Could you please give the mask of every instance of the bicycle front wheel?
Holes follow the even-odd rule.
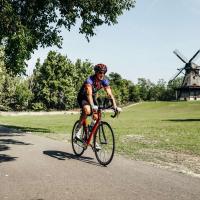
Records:
[[[76,130],[79,123],[79,120],[75,122],[72,132],[71,143],[72,141],[72,148],[75,154],[75,155],[80,156],[83,154],[85,149],[83,145],[83,141],[77,140],[76,137]],[[82,125],[81,132],[81,136],[83,139],[85,134],[84,130],[83,126]]]
[[[99,126],[94,138],[94,147],[95,155],[97,159],[100,164],[105,166],[109,164],[112,160],[114,155],[115,147],[115,140],[113,131],[110,125],[106,122],[104,122],[102,121]]]

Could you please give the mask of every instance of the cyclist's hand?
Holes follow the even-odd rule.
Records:
[[[122,112],[122,108],[118,107],[117,106],[115,110],[118,112]]]
[[[119,113],[122,111],[122,108],[118,107],[115,107],[113,108],[114,112]]]
[[[121,108],[117,107],[115,108],[114,109],[114,115],[112,115],[110,116],[114,118],[117,117],[122,110]]]

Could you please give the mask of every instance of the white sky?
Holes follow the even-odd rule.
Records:
[[[131,80],[136,83],[138,78],[144,77],[149,79],[154,82],[158,81],[161,77],[167,81],[178,71],[176,69],[184,66],[181,60],[178,59],[173,53],[173,49],[178,49],[186,58],[190,59],[200,47],[200,29],[199,25],[200,11],[200,0],[137,0],[136,7],[124,13],[118,20],[118,24],[114,26],[101,26],[96,29],[97,35],[91,38],[89,43],[86,41],[85,36],[78,33],[78,27],[74,27],[71,32],[63,30],[62,33],[64,39],[62,49],[60,49],[53,47],[44,49],[40,49],[34,53],[28,62],[28,66],[27,74],[31,74],[37,58],[41,58],[42,63],[50,50],[55,50],[67,56],[73,61],[79,58],[83,60],[89,59],[94,64],[99,62],[107,64],[109,68],[109,72],[116,72],[122,75],[122,77]],[[200,59],[195,62],[200,63]]]

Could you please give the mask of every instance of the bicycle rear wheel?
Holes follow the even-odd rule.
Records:
[[[94,147],[95,155],[97,159],[100,164],[105,166],[109,164],[112,160],[114,155],[115,147],[115,140],[113,131],[110,125],[106,122],[104,122],[102,121],[99,126],[94,138]]]
[[[76,139],[76,129],[78,125],[79,121],[79,120],[75,122],[72,132],[71,143],[72,141],[72,148],[75,154],[75,155],[80,156],[84,153],[85,149],[83,144],[83,140],[81,141]],[[85,132],[83,126],[82,126],[81,131],[81,135],[83,139],[85,135]]]

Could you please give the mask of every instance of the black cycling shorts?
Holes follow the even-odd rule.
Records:
[[[86,96],[85,98],[84,96],[78,95],[77,100],[78,103],[80,108],[83,108],[84,105],[90,105]],[[96,106],[97,104],[96,98],[94,95],[93,97],[93,101]]]

